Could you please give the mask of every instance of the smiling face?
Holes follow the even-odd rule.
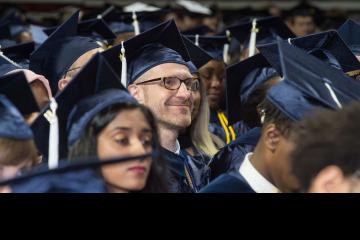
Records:
[[[142,112],[138,109],[132,110],[123,110],[101,131],[97,138],[97,154],[100,160],[120,157],[141,155],[151,153],[153,137],[151,128]],[[109,192],[118,192],[141,191],[145,186],[150,171],[152,160],[148,158],[142,161],[138,160],[124,162],[113,165],[102,167],[101,171],[105,181],[108,184]]]
[[[130,85],[128,89],[133,96],[137,99],[139,103],[143,104],[151,109],[158,121],[159,125],[166,126],[169,128],[179,130],[186,128],[191,124],[191,113],[193,109],[193,95],[191,91],[186,88],[185,84],[181,84],[179,89],[175,90],[170,90],[165,88],[160,81],[149,84],[136,85],[136,83],[140,83],[149,80],[164,77],[176,76],[180,79],[187,79],[192,77],[187,67],[184,65],[173,63],[165,63],[152,68],[146,72],[135,81],[135,84]]]
[[[205,86],[208,99],[209,105],[211,109],[217,109],[224,95],[225,89],[225,64],[219,61],[218,61],[213,60],[209,62],[199,70],[201,78]]]

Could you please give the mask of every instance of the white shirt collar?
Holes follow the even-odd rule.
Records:
[[[253,153],[251,152],[247,153],[242,164],[241,165],[239,171],[241,175],[242,175],[253,190],[257,193],[276,193],[280,191],[256,170],[250,161],[250,157],[251,157]]]
[[[176,150],[174,152],[175,154],[180,155],[180,148],[181,150],[180,146],[179,142],[180,141],[176,140]]]

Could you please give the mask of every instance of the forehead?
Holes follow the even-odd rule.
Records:
[[[181,64],[175,63],[165,63],[156,66],[150,69],[138,78],[138,80],[146,80],[163,77],[168,76],[177,76],[181,78],[187,78],[192,77],[192,76],[187,66]]]
[[[200,72],[204,71],[213,70],[211,71],[221,72],[225,72],[225,64],[222,62],[214,60],[209,61],[206,65],[205,65],[199,69]]]
[[[111,128],[122,127],[128,128],[133,130],[137,130],[150,129],[150,125],[149,125],[148,121],[142,112],[138,108],[136,109],[125,109],[117,113],[116,117],[112,120],[108,126],[109,127]]]

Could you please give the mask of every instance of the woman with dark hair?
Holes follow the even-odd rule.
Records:
[[[96,156],[101,160],[129,156],[135,156],[160,152],[156,122],[154,117],[150,110],[144,106],[137,103],[126,91],[111,89],[92,96],[83,100],[73,108],[68,120],[68,128],[69,134],[68,138],[69,154],[69,159],[75,162],[77,158],[92,157]],[[167,173],[165,163],[161,157],[157,153],[155,157],[151,157],[140,160],[132,160],[114,165],[110,165],[102,167],[100,172],[107,186],[108,192],[167,192]]]

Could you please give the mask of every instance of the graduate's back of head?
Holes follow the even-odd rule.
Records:
[[[296,129],[295,140],[296,147],[291,155],[292,172],[297,177],[301,191],[320,192],[337,192],[360,191],[354,189],[359,185],[356,175],[360,167],[360,162],[359,158],[360,152],[360,143],[358,139],[360,124],[360,103],[354,103],[338,111],[322,110],[317,112],[311,117],[304,119]],[[346,179],[352,179],[356,181],[347,182]]]

